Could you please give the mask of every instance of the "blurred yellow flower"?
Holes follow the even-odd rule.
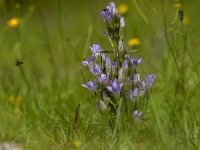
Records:
[[[74,139],[73,144],[75,148],[80,148],[81,145],[81,141],[79,140],[75,140]]]
[[[139,46],[140,44],[140,42],[138,38],[132,38],[128,40],[128,45],[131,46]]]
[[[17,97],[15,102],[16,102],[17,105],[20,105],[22,103],[22,99],[19,97]]]
[[[13,103],[15,98],[13,95],[10,95],[8,98],[8,102]]]
[[[12,18],[7,21],[7,25],[12,28],[17,28],[15,27],[19,26],[20,22],[20,19],[18,18],[14,18],[16,17]]]
[[[14,111],[17,113],[21,112],[20,108],[17,107],[17,109],[16,107]]]
[[[174,8],[176,9],[179,9],[181,7],[181,3],[177,2],[174,4]]]
[[[120,4],[118,8],[119,14],[121,14],[122,15],[127,13],[128,11],[128,6],[125,4],[121,4],[121,6]]]

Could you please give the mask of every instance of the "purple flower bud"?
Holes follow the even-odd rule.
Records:
[[[92,74],[95,75],[95,76],[100,74],[102,70],[100,66],[97,64],[96,64],[95,68],[91,68],[89,69]]]
[[[104,35],[108,37],[109,37],[109,33],[108,32],[104,32]]]
[[[138,120],[136,121],[140,120],[141,117],[143,113],[138,111],[139,110],[135,110],[133,113],[133,116],[132,116],[134,120]]]
[[[117,67],[117,61],[113,62],[112,63],[112,70],[115,70]]]
[[[129,60],[132,66],[135,67],[140,64],[142,63],[142,58],[137,59],[133,57],[129,56]]]
[[[122,68],[121,67],[118,73],[118,80],[121,81],[123,80],[124,76],[124,72]]]
[[[97,83],[98,82],[94,82],[90,81],[85,84],[80,85],[86,88],[92,92],[96,91],[98,86]]]
[[[82,62],[83,65],[88,66],[92,65],[94,62],[92,57],[89,57],[87,60],[83,61]]]
[[[128,62],[129,61],[125,60],[122,65],[122,66],[125,70],[126,67],[127,70],[128,66]]]
[[[138,95],[139,93],[138,88],[135,88],[133,91],[129,90],[128,93],[127,93],[131,100],[131,101],[135,101],[134,100]]]
[[[118,46],[119,51],[123,51],[123,42],[124,41],[120,40],[119,39]]]
[[[125,22],[123,17],[121,17],[120,20],[120,28],[125,28]]]
[[[106,65],[106,70],[110,70],[111,68],[111,61],[109,57],[106,57],[105,62],[106,60],[105,67]]]
[[[140,81],[140,75],[138,74],[134,74],[133,78],[133,82],[136,83],[139,81]]]
[[[107,89],[113,93],[114,94],[119,94],[120,93],[123,86],[123,83],[120,84],[116,78],[114,81],[110,81],[110,83],[108,87],[107,85]]]
[[[100,112],[105,112],[107,109],[107,105],[103,102],[105,101],[99,100],[99,102],[97,104],[97,108],[98,108]]]

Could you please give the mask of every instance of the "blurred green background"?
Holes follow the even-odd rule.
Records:
[[[89,79],[90,75],[80,62],[90,55],[90,51],[89,46],[95,43],[99,43],[105,51],[111,49],[111,47],[108,40],[102,32],[106,31],[105,25],[99,11],[105,8],[109,1],[107,0],[77,0],[73,1],[67,0],[0,0],[0,142],[9,141],[20,144],[26,149],[66,149],[77,148],[73,141],[79,140],[80,148],[87,149],[93,149],[98,140],[102,139],[99,132],[95,132],[97,127],[88,129],[90,121],[93,115],[94,124],[98,121],[99,113],[95,106],[97,102],[93,101],[89,92],[80,86],[84,82],[81,75],[81,70],[86,78]],[[128,44],[128,40],[132,38],[138,38],[141,44],[137,47],[141,51],[133,55],[144,59],[144,63],[138,68],[142,74],[155,73],[158,77],[153,91],[149,110],[154,114],[150,117],[150,121],[144,125],[147,129],[142,131],[138,130],[138,139],[134,136],[120,142],[128,147],[118,149],[130,149],[139,145],[139,149],[182,149],[199,148],[199,127],[200,123],[199,114],[199,77],[196,72],[200,69],[200,61],[199,57],[200,53],[200,31],[199,27],[200,23],[199,15],[200,11],[200,1],[194,0],[189,1],[183,0],[178,1],[184,11],[184,32],[188,36],[184,42],[178,33],[169,32],[175,28],[173,22],[178,10],[174,6],[177,1],[163,0],[165,14],[163,15],[162,0],[117,0],[115,1],[117,7],[124,3],[128,8],[127,13],[123,15],[127,24],[125,43],[127,49],[133,49]],[[185,59],[185,70],[186,78],[184,84],[187,90],[181,101],[176,103],[175,87],[177,87],[178,74],[176,68],[173,58],[170,53],[165,37],[164,18],[166,18],[167,31],[169,34],[169,40],[174,49],[182,49],[184,44],[187,46],[192,56],[193,64],[190,57]],[[80,127],[78,132],[72,132],[71,128],[76,107],[80,102]],[[12,18],[19,18],[19,25],[16,27],[10,27],[7,22]],[[187,97],[187,102],[181,110],[171,108],[181,104]],[[107,145],[104,147],[99,146],[98,149],[109,149],[106,142],[107,136],[100,145]],[[22,65],[16,67],[16,60],[24,61]],[[194,132],[196,136],[194,142],[189,138]],[[92,135],[93,139],[88,135]]]

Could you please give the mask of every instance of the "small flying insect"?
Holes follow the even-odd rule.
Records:
[[[16,60],[16,66],[20,66],[20,65],[24,64],[24,61],[22,60]]]

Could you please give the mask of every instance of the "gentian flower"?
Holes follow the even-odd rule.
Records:
[[[112,70],[115,70],[117,67],[117,61],[113,62],[112,63]]]
[[[122,68],[121,67],[118,73],[118,80],[121,81],[123,80],[124,76],[124,72]]]
[[[123,83],[119,83],[117,79],[113,80],[115,81],[110,81],[110,83],[108,87],[107,85],[107,89],[113,93],[114,94],[119,94],[120,93],[123,86]]]
[[[128,66],[128,62],[129,61],[125,60],[122,65],[122,68],[125,69],[126,68],[127,70]]]
[[[106,9],[105,9],[101,11],[100,12],[103,17],[105,22],[110,22],[118,13],[118,12],[116,8],[114,3],[112,2],[110,2]]]
[[[111,57],[107,57],[103,50],[99,44],[93,44],[90,48],[93,55],[81,62],[83,65],[88,67],[89,71],[93,74],[95,81],[90,81],[82,85],[82,86],[95,93],[95,99],[98,98],[97,108],[99,109],[100,113],[106,112],[114,114],[115,118],[118,114],[119,106],[120,99],[130,99],[132,102],[129,107],[127,112],[119,111],[119,113],[131,113],[133,120],[140,120],[143,112],[139,112],[141,106],[143,106],[144,102],[139,100],[136,102],[137,97],[141,98],[150,98],[146,93],[148,92],[148,88],[152,87],[155,81],[156,76],[152,74],[148,75],[145,75],[143,80],[140,79],[140,75],[137,71],[137,66],[142,63],[142,58],[136,58],[129,55],[129,51],[124,50],[124,43],[123,43],[125,35],[126,24],[123,17],[120,16],[113,2],[111,2],[106,8],[100,12],[105,22],[107,31],[103,33],[108,37],[113,50],[111,54]],[[140,42],[136,37],[127,43],[131,46],[139,46]],[[133,107],[138,109],[134,109],[134,112],[131,111]],[[123,86],[126,87],[122,90]],[[108,49],[108,53],[110,52]],[[124,103],[121,104],[124,105]]]
[[[94,82],[90,81],[85,84],[80,85],[86,88],[92,92],[97,91],[97,86],[98,88],[97,82]]]
[[[150,75],[145,75],[145,79],[142,81],[138,82],[138,84],[139,88],[145,90],[149,88],[149,87],[153,87],[152,86],[155,81],[156,77],[157,76],[152,74]]]
[[[106,74],[101,74],[98,78],[99,82],[106,83],[108,83],[109,79],[109,72],[106,76]]]
[[[97,75],[101,73],[102,69],[97,63],[95,67],[96,68],[91,68],[89,69],[92,74],[96,76]]]
[[[133,78],[133,82],[136,83],[139,81],[140,81],[140,76],[137,72],[136,74],[134,74]]]
[[[150,87],[153,86],[154,83],[156,78],[156,75],[152,74],[148,75],[145,75],[145,78],[146,84],[150,86]]]
[[[88,66],[88,67],[94,63],[92,56],[91,58],[90,56],[87,60],[83,61],[82,62],[83,65]]]
[[[138,111],[139,110],[135,110],[133,113],[133,116],[132,116],[134,120],[140,120],[141,116],[143,113]]]
[[[111,68],[111,61],[109,57],[106,57],[105,62],[106,60],[105,67],[106,65],[106,70],[110,70]]]
[[[138,95],[139,93],[138,88],[135,88],[132,92],[132,90],[127,91],[129,92],[127,93],[131,100],[131,101],[135,101],[134,100]]]
[[[142,58],[137,59],[131,56],[128,57],[130,62],[133,67],[135,67],[140,64],[142,63]]]
[[[93,44],[90,48],[92,52],[92,56],[93,58],[96,57],[94,58],[102,57],[104,61],[105,59],[105,54],[104,54],[102,49],[99,44]]]

